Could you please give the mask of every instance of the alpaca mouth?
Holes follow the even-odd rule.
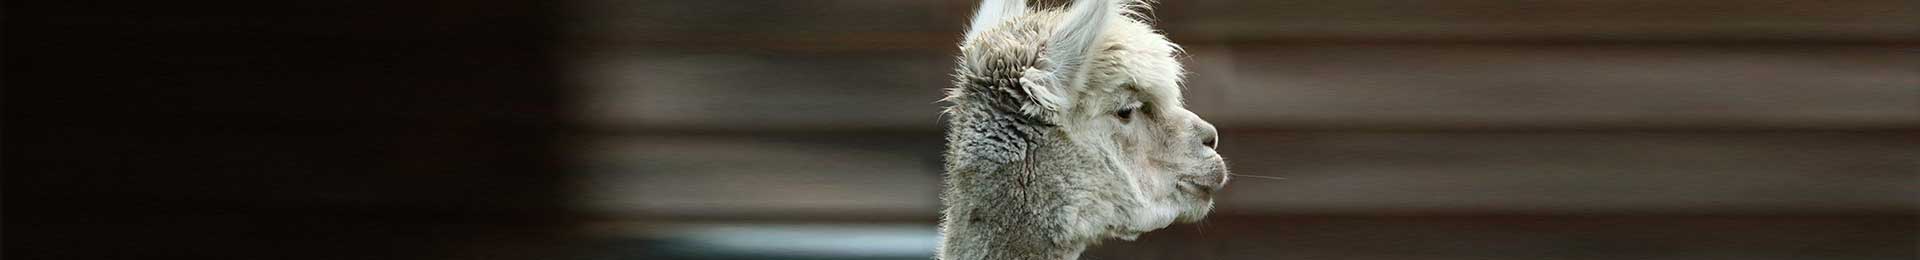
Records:
[[[1214,194],[1225,187],[1231,178],[1231,174],[1225,169],[1224,164],[1214,164],[1202,174],[1188,175],[1181,178],[1182,183],[1181,188],[1201,197],[1210,199]]]
[[[1198,175],[1193,175],[1183,178],[1181,185],[1179,185],[1180,189],[1204,199],[1211,199],[1214,194],[1224,188],[1230,177],[1223,170],[1214,174]]]
[[[1223,181],[1212,184],[1205,184],[1197,183],[1193,185],[1200,196],[1204,198],[1211,198],[1214,194],[1218,192],[1224,188],[1224,179]]]

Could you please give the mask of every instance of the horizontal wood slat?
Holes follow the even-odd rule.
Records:
[[[1755,132],[1751,133],[1577,132],[1535,133],[1325,133],[1228,135],[1221,144],[1237,173],[1288,177],[1283,182],[1242,178],[1221,195],[1220,204],[1227,210],[1259,212],[1350,210],[1469,210],[1570,212],[1593,211],[1729,211],[1914,209],[1920,198],[1913,185],[1920,177],[1920,132],[1857,133],[1853,132]]]
[[[1920,124],[1920,52],[1893,46],[1766,46],[1758,47],[1627,45],[1520,46],[1508,45],[1378,45],[1189,46],[1188,103],[1195,111],[1228,129],[1239,127],[1490,128],[1510,127],[1845,128],[1920,128]],[[946,53],[922,52],[859,54],[786,53],[696,54],[624,50],[582,54],[574,80],[586,87],[579,97],[579,119],[602,127],[665,129],[824,129],[857,128],[937,129],[941,89],[950,86],[953,61]]]
[[[1588,215],[1469,215],[1465,216],[1427,215],[1353,216],[1213,217],[1198,225],[1178,225],[1143,235],[1138,241],[1111,241],[1089,249],[1082,259],[1336,259],[1377,260],[1418,259],[1459,260],[1482,259],[1562,259],[1573,260],[1634,259],[1667,260],[1724,259],[1774,260],[1817,259],[1911,259],[1920,254],[1912,230],[1920,227],[1913,215],[1780,215],[1674,214],[1634,215],[1592,214]]]
[[[583,86],[577,101],[580,120],[596,126],[614,128],[830,129],[839,128],[913,128],[930,129],[941,122],[938,114],[942,89],[951,82],[952,58],[935,55],[684,55],[649,53],[618,53],[583,57],[576,80]]]
[[[1355,40],[1380,41],[1755,41],[1906,42],[1920,41],[1920,24],[1911,21],[1920,11],[1907,1],[1889,0],[1814,2],[1748,0],[1694,1],[1589,1],[1567,0],[1514,2],[1481,0],[1405,1],[1248,1],[1202,0],[1159,3],[1154,13],[1160,24],[1176,41],[1192,44],[1246,42]],[[767,48],[839,49],[907,48],[949,50],[978,1],[803,0],[696,1],[692,0],[639,1],[596,0],[575,4],[570,17],[577,17],[567,33],[579,43],[684,48],[762,49]]]
[[[1236,173],[1279,176],[1287,180],[1236,179],[1217,200],[1221,214],[1283,214],[1309,212],[1499,212],[1573,213],[1584,212],[1656,213],[1715,212],[1895,212],[1913,210],[1920,202],[1913,185],[1920,162],[1920,133],[1908,132],[1601,132],[1562,131],[1485,133],[1229,131],[1222,140],[1222,151]],[[939,132],[897,132],[893,133],[701,134],[630,135],[595,138],[584,147],[581,206],[600,212],[647,215],[752,217],[854,214],[862,216],[932,217],[937,211],[942,142]]]
[[[1594,45],[1584,46],[1470,46],[1347,45],[1194,50],[1189,102],[1199,113],[1227,124],[1246,126],[1331,125],[1409,125],[1613,127],[1784,127],[1789,128],[1920,127],[1920,52],[1894,47],[1699,47]]]
[[[1358,1],[1259,1],[1199,0],[1161,3],[1167,31],[1193,38],[1238,41],[1278,38],[1431,39],[1634,41],[1726,41],[1781,40],[1911,41],[1920,38],[1920,25],[1911,21],[1920,11],[1912,2],[1894,1],[1809,2],[1753,0],[1677,1],[1642,0],[1604,1],[1555,0],[1545,1],[1455,0],[1429,1],[1362,0]]]
[[[1135,241],[1109,240],[1089,248],[1079,259],[1204,259],[1227,260],[1312,259],[1395,260],[1408,259],[1476,260],[1491,259],[1542,259],[1593,260],[1642,259],[1667,260],[1724,259],[1760,260],[1841,259],[1912,259],[1920,256],[1913,248],[1920,239],[1912,234],[1920,220],[1911,214],[1891,213],[1861,214],[1477,214],[1306,214],[1267,216],[1216,214],[1197,224],[1178,224],[1142,235]],[[692,218],[605,221],[594,224],[586,238],[596,245],[610,245],[591,252],[595,259],[740,259],[742,255],[786,259],[932,259],[937,226],[935,218],[903,219],[839,219],[812,221]],[[837,250],[763,250],[799,239],[839,240],[850,237],[892,237],[917,244],[885,243],[898,246]],[[717,246],[707,251],[685,250],[715,243],[714,237],[774,233],[786,239],[760,246]]]

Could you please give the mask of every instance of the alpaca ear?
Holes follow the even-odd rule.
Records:
[[[963,44],[973,41],[983,31],[1004,22],[1009,19],[1027,14],[1027,9],[1025,0],[985,0],[979,8],[969,26],[968,31],[963,39]]]
[[[1081,0],[1075,2],[1061,19],[1060,26],[1055,28],[1048,49],[1048,56],[1056,62],[1065,61],[1075,61],[1071,64],[1076,64],[1089,54],[1111,19],[1118,15],[1117,11],[1119,3],[1103,0]]]
[[[1058,80],[1062,78],[1051,72],[1039,70],[1034,68],[1026,68],[1019,80],[1022,88],[1034,105],[1022,106],[1023,112],[1032,115],[1043,115],[1053,111],[1059,111],[1069,100],[1058,91],[1064,88],[1060,85],[1067,81]]]
[[[1067,102],[1062,94],[1066,93],[1066,87],[1084,83],[1088,60],[1096,50],[1096,46],[1109,23],[1119,15],[1116,9],[1122,4],[1107,0],[1081,0],[1075,2],[1064,15],[1049,40],[1044,54],[1049,63],[1047,84],[1036,85],[1029,88],[1044,88],[1051,87],[1051,89],[1028,89],[1043,106],[1054,108]]]

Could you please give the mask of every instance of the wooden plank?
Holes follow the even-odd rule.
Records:
[[[1570,131],[1522,132],[1241,132],[1228,130],[1221,148],[1236,173],[1286,177],[1280,181],[1243,178],[1235,181],[1218,197],[1219,213],[1256,215],[1343,212],[1527,212],[1536,213],[1867,212],[1910,211],[1920,200],[1913,185],[1920,174],[1920,135],[1913,132],[1592,132]],[[669,133],[583,139],[579,201],[585,209],[616,215],[711,217],[877,216],[932,217],[937,211],[942,142],[939,132],[849,132],[803,133],[751,132],[725,134]]]
[[[1311,45],[1190,46],[1188,97],[1191,108],[1223,127],[1336,128],[1495,128],[1532,127],[1579,128],[1800,128],[1823,129],[1920,127],[1920,66],[1920,53],[1899,46],[1774,46],[1760,47],[1669,45]],[[638,50],[579,53],[574,81],[585,87],[576,98],[581,122],[613,128],[684,129],[829,129],[852,128],[937,129],[941,89],[948,87],[953,60],[945,52],[849,53],[672,53]]]
[[[1290,41],[1417,41],[1522,42],[1545,41],[1703,42],[1914,42],[1920,39],[1920,23],[1911,22],[1920,12],[1911,2],[1894,0],[1811,2],[1748,0],[1684,1],[1589,1],[1567,0],[1514,2],[1479,0],[1453,0],[1412,2],[1377,0],[1347,1],[1239,1],[1207,0],[1160,3],[1155,12],[1161,26],[1177,41],[1190,44]],[[585,46],[641,46],[695,49],[916,49],[949,51],[977,1],[787,0],[707,1],[679,0],[649,1],[598,1],[576,3],[568,16],[577,18],[566,31]]]
[[[974,3],[955,1],[826,0],[789,1],[779,0],[715,1],[679,0],[653,1],[625,1],[596,0],[577,2],[570,16],[577,19],[565,30],[568,36],[584,46],[644,46],[698,49],[763,49],[768,48],[843,49],[851,45],[863,49],[885,48],[889,45],[903,44],[921,50],[947,50],[953,47]]]
[[[1920,202],[1914,186],[1920,174],[1920,136],[1913,132],[1734,132],[1714,133],[1557,131],[1536,133],[1462,132],[1440,133],[1398,132],[1335,132],[1260,134],[1231,134],[1222,140],[1222,150],[1237,173],[1287,177],[1283,182],[1242,178],[1219,196],[1222,211],[1298,212],[1406,210],[1470,210],[1574,212],[1593,211],[1727,211],[1911,209]]]
[[[1912,235],[1920,219],[1905,213],[1878,214],[1467,214],[1358,215],[1318,214],[1275,216],[1216,215],[1199,224],[1182,224],[1147,233],[1135,241],[1109,240],[1088,249],[1079,259],[1525,259],[1758,259],[1914,259],[1920,251],[1912,250],[1920,238]],[[931,259],[938,241],[935,218],[882,220],[846,219],[795,221],[790,219],[726,220],[699,219],[599,221],[579,237],[601,247],[582,252],[594,259],[730,259],[753,258],[803,259]]]
[[[718,54],[613,53],[581,57],[575,80],[583,87],[575,98],[579,120],[592,125],[615,129],[650,128],[785,129],[903,128],[929,129],[940,122],[938,101],[951,80],[952,58],[937,54],[883,55],[788,54],[784,55]]]
[[[1671,41],[1797,41],[1820,40],[1862,41],[1912,41],[1920,37],[1920,23],[1913,23],[1913,17],[1920,17],[1920,7],[1909,1],[1806,2],[1755,0],[1673,1],[1646,0],[1602,1],[1559,0],[1547,1],[1448,0],[1415,2],[1384,0],[1335,1],[1255,1],[1201,0],[1165,3],[1159,13],[1165,16],[1167,31],[1190,38],[1235,41],[1319,39],[1432,40],[1449,41],[1478,40]]]
[[[1262,48],[1193,48],[1191,87],[1187,98],[1196,111],[1225,125],[1338,127],[1342,126],[1581,127],[1694,127],[1875,128],[1920,126],[1920,58],[1920,53],[1901,47],[1831,47],[1793,46],[1778,47],[1601,45],[1550,46],[1388,45],[1311,45]]]
[[[857,215],[870,216],[929,216],[938,206],[941,138],[923,133],[903,134],[872,133],[868,134],[763,135],[677,135],[610,137],[586,140],[579,149],[582,160],[576,163],[583,173],[579,186],[579,204],[590,211],[620,215],[725,216]]]
[[[1913,249],[1920,238],[1912,235],[1918,219],[1912,214],[1858,215],[1793,215],[1662,214],[1650,215],[1584,214],[1580,215],[1402,215],[1368,216],[1334,215],[1214,217],[1199,225],[1178,225],[1146,234],[1137,241],[1111,241],[1089,249],[1082,259],[1438,259],[1451,260],[1482,259],[1656,259],[1667,260],[1698,259],[1914,259],[1920,252]]]

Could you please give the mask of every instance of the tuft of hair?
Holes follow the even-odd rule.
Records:
[[[962,62],[977,69],[994,70],[1007,76],[1004,86],[1013,86],[1018,89],[1004,89],[999,91],[1011,91],[1010,96],[1032,102],[1019,104],[1017,110],[1023,114],[1045,118],[1067,105],[1072,87],[1081,85],[1088,81],[1089,65],[1093,56],[1106,48],[1103,34],[1117,23],[1146,20],[1144,13],[1150,10],[1148,0],[1075,0],[1067,6],[1051,8],[1047,11],[1032,10],[1027,4],[1030,0],[984,0],[976,12],[960,46],[995,49],[1025,46],[1034,53],[1008,52],[999,54],[1033,55],[1025,58],[987,55],[965,55]],[[998,42],[1008,40],[987,35],[997,30],[1017,30],[1038,29],[1031,27],[1050,28],[1045,31],[1017,31],[1030,36],[1045,35],[1039,42]],[[1028,24],[1029,28],[1003,28],[1013,21],[1033,14],[1051,12],[1046,22],[1053,26]],[[957,88],[949,91],[947,101],[962,94]]]
[[[1106,0],[1084,0],[1073,2],[1062,18],[1061,24],[1057,27],[1046,48],[1046,58],[1053,66],[1049,70],[1054,78],[1051,83],[1065,85],[1077,85],[1084,80],[1084,67],[1090,54],[1096,51],[1096,45],[1100,39],[1100,35],[1114,18],[1120,15],[1117,10],[1121,4]]]
[[[985,0],[976,12],[963,39],[962,44],[973,41],[981,33],[1010,19],[1026,15],[1028,13],[1026,0]]]
[[[1152,4],[1158,1],[1152,0],[1125,0],[1121,5],[1121,9],[1119,12],[1122,14],[1143,22],[1153,20],[1149,17],[1152,10]]]

